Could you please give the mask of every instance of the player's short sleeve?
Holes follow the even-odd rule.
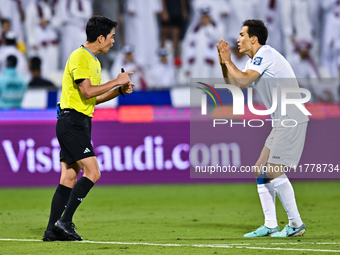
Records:
[[[249,59],[246,63],[245,67],[243,68],[242,72],[244,72],[248,69],[251,62],[251,59]]]
[[[263,74],[265,70],[275,62],[275,59],[273,54],[270,49],[266,49],[262,51],[255,54],[254,58],[249,62],[247,62],[246,70],[250,69],[256,71],[261,74]]]
[[[73,52],[77,54],[71,54],[71,55],[69,59],[69,69],[73,78],[73,80],[83,79],[87,79],[90,78],[90,67],[89,60],[82,52],[76,51],[78,52]]]

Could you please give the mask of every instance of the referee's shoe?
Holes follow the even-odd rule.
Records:
[[[67,237],[66,237],[62,234],[55,230],[46,230],[43,236],[43,241],[69,241],[71,240]]]
[[[55,224],[54,226],[56,230],[63,234],[66,237],[74,241],[81,241],[83,240],[82,237],[77,234],[75,230],[75,226],[73,222],[71,221],[65,222],[59,219]]]

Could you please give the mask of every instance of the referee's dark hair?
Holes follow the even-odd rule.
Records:
[[[11,55],[7,57],[6,62],[8,68],[11,68],[16,67],[17,63],[17,57],[13,55]]]
[[[268,32],[267,28],[262,20],[252,19],[248,19],[243,22],[243,26],[247,26],[248,27],[248,31],[249,37],[256,36],[260,45],[265,45],[268,37]]]
[[[110,34],[113,28],[116,28],[117,24],[117,22],[113,21],[110,19],[102,16],[96,15],[94,16],[88,20],[86,28],[87,41],[91,43],[95,42],[100,35],[102,35],[106,38],[108,34]]]

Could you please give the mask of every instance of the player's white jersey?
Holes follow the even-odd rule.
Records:
[[[281,88],[299,88],[295,75],[288,61],[277,51],[273,48],[267,45],[263,45],[256,53],[252,59],[249,59],[243,71],[249,69],[257,71],[260,75],[253,83],[253,87],[257,90],[260,95],[263,102],[267,109],[272,108],[272,98],[273,88],[277,87],[277,108],[271,115],[271,119],[280,119],[287,116],[291,119],[295,120],[299,123],[307,122],[309,118],[301,112],[301,110],[294,105],[288,104],[286,108],[286,116],[281,116]],[[302,98],[300,93],[288,93],[286,98],[293,99],[300,99]]]

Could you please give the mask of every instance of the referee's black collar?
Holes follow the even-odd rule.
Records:
[[[84,49],[90,53],[95,59],[97,62],[97,57],[88,49],[84,47],[86,46],[82,45],[80,47]]]

